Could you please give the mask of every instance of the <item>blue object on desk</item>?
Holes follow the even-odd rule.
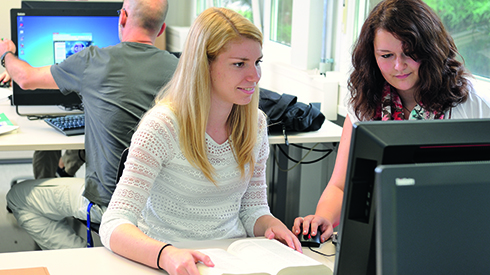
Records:
[[[67,136],[80,135],[84,134],[85,123],[85,119],[84,114],[80,114],[76,115],[71,115],[55,117],[48,118],[44,119],[46,123]]]

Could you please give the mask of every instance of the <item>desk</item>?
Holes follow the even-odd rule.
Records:
[[[47,150],[72,149],[84,149],[84,135],[66,137],[51,127],[41,120],[28,120],[27,117],[20,116],[16,113],[15,109],[6,98],[12,92],[8,89],[0,88],[0,112],[4,112],[14,124],[19,126],[18,130],[0,136],[0,151]],[[340,139],[342,128],[330,121],[326,120],[320,130],[312,132],[298,133],[288,135],[288,139],[290,143],[297,143],[338,142]],[[269,136],[269,141],[271,145],[278,144],[285,144],[284,136],[280,134],[273,134]]]
[[[4,112],[7,116],[14,124],[20,127],[11,133],[0,135],[0,151],[49,150],[84,149],[84,135],[66,137],[43,121],[39,120],[33,121],[17,114],[14,108],[6,98],[12,92],[7,89],[0,89],[0,112]],[[274,187],[271,189],[274,199],[270,205],[271,209],[275,216],[289,226],[292,225],[292,220],[299,215],[299,201],[300,195],[298,182],[301,182],[301,169],[298,168],[293,171],[287,172],[276,171],[271,173],[271,178]],[[323,124],[320,130],[312,132],[288,134],[288,141],[295,144],[308,143],[322,143],[339,142],[341,137],[342,127],[335,124],[327,120]],[[297,155],[301,154],[301,150],[296,148],[290,148],[284,145],[284,136],[280,134],[273,134],[269,136],[270,146],[282,146],[284,150],[288,152],[292,155]],[[286,168],[288,164],[287,158],[281,155],[279,158],[279,163]],[[270,164],[275,165],[271,161]]]
[[[66,249],[60,250],[0,253],[0,269],[7,269],[37,267],[43,266],[48,268],[50,275],[86,275],[84,274],[102,275],[141,274],[139,275],[154,274],[168,274],[166,273],[129,260],[113,253],[104,247],[96,247],[94,248]],[[214,241],[203,241],[176,243],[173,245],[179,248],[199,249],[210,248],[221,248],[225,249],[234,240],[218,240]],[[304,254],[324,264],[333,270],[335,257],[325,257],[310,251],[309,249],[303,248]],[[328,254],[335,254],[335,248],[329,241],[316,249],[323,253]]]
[[[10,105],[10,101],[6,98],[12,92],[8,89],[0,88],[0,113],[5,113],[7,117],[15,125],[20,127],[12,132],[0,135],[0,151],[22,151],[47,150],[84,149],[84,135],[66,137],[65,136],[41,120],[30,120],[24,116],[20,116],[15,112],[15,107]]]

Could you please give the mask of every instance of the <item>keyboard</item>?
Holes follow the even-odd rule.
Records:
[[[70,115],[55,117],[48,118],[44,119],[46,123],[62,133],[67,136],[79,135],[83,135],[85,127],[85,119],[84,114],[79,114],[77,115]]]

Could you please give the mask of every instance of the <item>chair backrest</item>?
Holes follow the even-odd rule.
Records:
[[[119,181],[120,177],[121,177],[125,166],[124,164],[127,158],[129,150],[129,148],[125,148],[127,149],[124,149],[121,155],[117,172],[116,181],[116,185]]]

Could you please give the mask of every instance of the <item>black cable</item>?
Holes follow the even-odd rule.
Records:
[[[313,249],[311,248],[313,247],[309,247],[309,248],[311,251],[326,257],[331,257],[336,255],[335,253],[333,254],[326,254]]]
[[[295,163],[302,164],[311,164],[320,161],[330,155],[333,151],[333,149],[329,149],[325,150],[326,154],[319,158],[314,160],[305,162],[306,161],[302,161],[304,158],[301,160],[296,160],[292,158],[279,146],[280,151],[291,161]],[[308,153],[309,153],[315,150],[312,147]]]
[[[86,159],[82,157],[82,151],[86,151],[84,150],[79,150],[78,153],[79,158],[84,162],[87,162],[84,160]]]
[[[307,150],[311,150],[315,152],[328,152],[332,150],[333,149],[317,149],[305,147],[297,144],[291,144],[292,146],[302,149]],[[336,147],[336,143],[334,143],[334,147]]]
[[[276,163],[277,166],[279,170],[283,172],[287,172],[293,169],[301,163],[312,151],[319,143],[316,143],[311,150],[306,153],[300,161],[296,162],[292,167],[285,169],[281,168],[279,165],[278,157],[276,157],[276,153],[275,146],[273,146],[273,153],[275,157]],[[292,160],[288,155],[283,152],[283,153],[288,159]],[[281,147],[278,145],[281,151],[282,151]]]
[[[304,160],[311,152],[315,150],[315,147],[319,145],[321,143],[317,143],[311,148],[304,147],[301,149],[308,149],[309,151],[303,156],[301,160],[296,160],[292,159],[278,144],[280,150],[287,158],[289,160],[296,163],[291,167],[286,169],[280,167],[278,159],[279,159],[276,155],[276,153],[275,146],[272,147],[274,152],[273,152],[276,162],[276,164],[279,170],[283,172],[287,172],[293,169],[297,166],[301,164],[311,164],[320,161],[330,155],[333,151],[333,149],[330,149],[324,150],[328,152],[323,156],[317,159],[312,161],[304,162]]]
[[[29,115],[28,114],[27,119],[32,121],[35,120],[42,120],[48,118],[54,118],[59,116],[47,115]]]
[[[295,163],[302,164],[310,164],[315,163],[322,160],[328,156],[333,152],[333,149],[314,149],[318,144],[317,142],[314,147],[310,148],[305,147],[297,145],[295,146],[297,147],[305,150],[309,150],[309,152],[300,160],[296,160],[292,158],[279,146],[280,151],[291,161]],[[308,162],[303,161],[306,156],[312,151],[319,152],[326,152],[326,154],[319,158],[311,161],[306,161]]]
[[[334,232],[331,237],[326,241],[328,242],[332,242],[332,244],[336,245],[337,243],[337,236],[338,236],[336,232]],[[336,255],[336,253],[332,254],[327,254],[320,252],[316,250],[313,250],[312,247],[309,247],[309,248],[311,251],[326,257],[331,257]]]

